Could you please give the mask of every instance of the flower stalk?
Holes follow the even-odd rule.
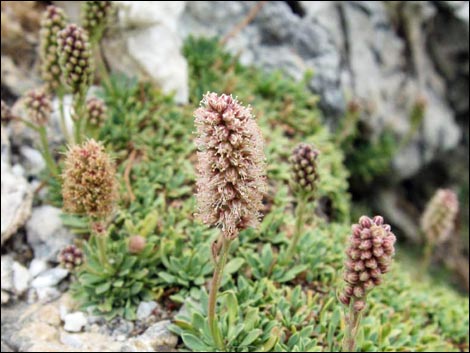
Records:
[[[349,306],[348,314],[346,316],[346,330],[342,346],[342,352],[356,352],[356,338],[360,324],[361,319],[362,315],[362,311],[358,311],[354,310],[354,300],[352,300]]]
[[[45,161],[46,165],[48,169],[54,177],[58,177],[59,175],[59,171],[56,163],[50,151],[48,141],[46,127],[44,126],[39,126],[37,131],[38,131],[40,138],[42,155]]]
[[[231,96],[223,94],[207,93],[204,97],[199,108],[194,113],[198,136],[196,142],[198,149],[198,164],[197,197],[200,217],[204,223],[219,227],[221,231],[220,239],[212,245],[212,254],[215,266],[210,291],[208,305],[208,323],[213,340],[218,348],[223,351],[224,345],[216,318],[217,295],[220,287],[224,269],[228,256],[230,244],[238,235],[241,230],[256,226],[259,220],[264,190],[266,189],[263,141],[260,130],[252,116],[250,108],[246,108]]]
[[[356,352],[356,339],[360,326],[361,316],[366,306],[367,295],[373,288],[380,285],[383,280],[383,275],[389,271],[394,253],[394,244],[396,240],[395,236],[391,231],[390,225],[384,223],[384,219],[380,216],[376,216],[372,219],[366,216],[362,216],[357,224],[352,225],[352,233],[349,239],[349,246],[346,251],[347,259],[345,263],[344,276],[345,286],[338,298],[341,303],[345,305],[346,309],[346,329],[343,340],[343,352]]]
[[[82,28],[74,24],[70,24],[58,33],[58,40],[59,62],[67,84],[74,96],[72,117],[74,121],[74,142],[79,145],[82,141],[82,132],[85,109],[85,102],[87,91],[93,80],[94,67],[92,57],[91,46],[87,32]]]
[[[220,255],[218,258],[214,258],[215,266],[212,280],[210,288],[209,298],[208,303],[208,321],[211,334],[216,345],[220,350],[224,350],[224,345],[223,341],[221,337],[219,328],[217,324],[216,308],[217,300],[217,296],[223,275],[224,268],[227,261],[230,245],[232,240],[223,237],[220,241],[222,241],[222,247],[220,251]]]
[[[287,250],[286,255],[285,263],[289,263],[292,259],[302,234],[303,234],[305,220],[307,201],[305,198],[301,198],[298,203],[296,209],[296,220],[293,238],[292,239]]]
[[[290,262],[294,256],[296,249],[304,230],[307,203],[315,201],[315,194],[319,178],[317,163],[319,152],[312,145],[301,143],[294,149],[290,159],[292,170],[291,188],[297,200],[296,215],[296,222],[293,237],[288,247],[284,261],[286,264]]]
[[[59,170],[50,150],[47,135],[47,124],[50,118],[50,115],[52,111],[52,104],[49,96],[44,90],[31,90],[26,95],[24,101],[25,107],[28,114],[28,120],[22,120],[26,125],[34,130],[39,134],[41,148],[40,146],[41,153],[49,171],[56,178],[59,174]]]
[[[458,198],[454,191],[447,189],[438,189],[434,195],[428,203],[421,218],[421,229],[425,238],[425,243],[422,264],[422,273],[424,273],[431,263],[432,255],[435,247],[451,238],[453,232],[455,227],[455,223],[459,210],[459,203]]]

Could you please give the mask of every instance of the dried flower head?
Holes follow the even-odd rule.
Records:
[[[104,30],[111,16],[113,10],[113,6],[112,1],[86,1],[83,3],[82,12],[83,17],[82,21],[83,27],[87,31],[92,42],[98,42],[101,38]]]
[[[50,4],[45,11],[41,21],[40,42],[41,75],[47,86],[48,91],[51,92],[56,90],[62,86],[62,71],[59,63],[58,40],[58,33],[66,27],[67,23],[67,18],[63,10]]]
[[[346,285],[342,293],[340,294],[339,299],[343,304],[349,305],[352,298],[354,301],[354,309],[359,312],[365,308],[365,297],[370,290],[381,283],[382,279],[382,275],[389,271],[394,251],[395,235],[391,232],[391,228],[388,224],[384,224],[384,219],[380,216],[376,216],[372,219],[363,215],[359,220],[359,223],[352,226],[352,234],[349,239],[349,246],[346,251],[347,259],[345,263],[344,278]]]
[[[32,90],[25,94],[24,102],[28,115],[29,120],[33,123],[39,126],[45,126],[49,120],[52,110],[52,104],[50,98],[46,92],[42,90]]]
[[[223,94],[219,96],[215,93],[207,93],[201,102],[201,107],[194,112],[198,136],[196,143],[199,150],[198,155],[199,164],[198,168],[199,176],[197,182],[198,191],[197,196],[200,215],[203,221],[207,224],[219,226],[226,238],[235,238],[241,230],[257,225],[260,216],[259,212],[262,206],[262,197],[266,188],[265,173],[265,159],[263,151],[263,139],[259,128],[251,113],[251,109],[243,106],[230,95]]]
[[[94,221],[92,222],[91,222],[90,226],[92,233],[93,234],[100,237],[103,237],[107,235],[107,225],[105,222],[101,221]]]
[[[11,109],[2,99],[1,102],[1,122],[3,123],[7,123],[13,119],[13,115],[12,114]]]
[[[103,100],[93,97],[87,100],[86,104],[86,108],[87,120],[91,126],[102,126],[107,116],[107,109],[106,105]]]
[[[75,145],[69,148],[66,156],[63,174],[63,186],[62,191],[64,203],[64,209],[69,212],[77,214],[85,214],[96,219],[102,219],[110,215],[114,208],[118,197],[117,190],[117,183],[115,173],[115,168],[113,163],[101,144],[91,139],[80,145]]]
[[[90,86],[93,72],[93,65],[91,55],[91,48],[86,31],[74,24],[70,24],[64,29],[60,31],[58,35],[59,55],[59,62],[65,76],[66,82],[75,94],[82,93]]]
[[[459,211],[459,202],[456,194],[451,189],[439,189],[434,195],[427,205],[421,219],[421,227],[423,231],[428,239],[428,241],[434,244],[443,242],[450,237],[454,228],[456,218]]]
[[[60,252],[60,253],[58,257],[59,262],[61,266],[69,270],[72,270],[80,266],[83,262],[83,257],[84,259],[83,253],[79,248],[74,245],[70,245],[66,247]]]
[[[292,165],[293,175],[292,187],[294,192],[301,197],[305,197],[309,199],[313,199],[319,177],[317,164],[317,160],[319,153],[314,147],[308,144],[300,143],[294,150],[290,159]]]
[[[129,252],[133,254],[137,254],[141,252],[142,252],[146,245],[146,238],[142,236],[138,235],[134,235],[129,238],[128,247]]]

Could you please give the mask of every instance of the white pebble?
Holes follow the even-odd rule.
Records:
[[[65,323],[64,328],[66,331],[73,332],[80,332],[82,329],[87,323],[87,319],[84,313],[82,312],[75,312],[66,315],[64,321]]]

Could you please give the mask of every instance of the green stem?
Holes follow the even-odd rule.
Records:
[[[102,51],[102,47],[99,42],[96,45],[97,68],[99,73],[99,74],[104,86],[108,88],[112,86],[111,85],[110,75],[108,71],[107,67],[105,63]]]
[[[73,118],[74,122],[75,142],[76,144],[80,144],[82,140],[82,132],[83,118],[85,106],[85,96],[83,93],[79,93],[74,100],[74,114]]]
[[[59,107],[60,121],[59,119],[61,129],[65,139],[68,143],[71,143],[71,139],[68,131],[66,122],[65,118],[64,101],[64,93],[63,89],[59,89],[58,95]]]
[[[101,235],[96,235],[100,261],[103,266],[106,270],[109,266],[106,249],[106,246],[107,236],[103,234],[99,234]]]
[[[350,303],[348,313],[346,317],[346,330],[345,335],[343,339],[342,352],[356,352],[356,338],[358,331],[360,323],[361,317],[361,313],[354,310],[354,301],[352,298]]]
[[[58,168],[55,162],[49,149],[46,127],[41,125],[38,129],[42,150],[43,157],[49,170],[54,177],[58,177],[59,173]]]
[[[424,251],[422,263],[422,269],[421,273],[423,274],[426,273],[430,266],[431,262],[432,255],[434,246],[431,242],[427,241],[424,248]]]
[[[286,257],[283,263],[288,263],[292,260],[295,250],[296,249],[301,236],[303,232],[304,224],[304,219],[307,202],[304,198],[301,198],[297,206],[296,211],[296,221],[294,233],[293,238],[287,250]]]
[[[211,284],[208,305],[208,322],[212,337],[215,343],[219,350],[224,350],[224,345],[223,341],[221,337],[216,318],[216,310],[217,296],[220,285],[221,279],[223,275],[223,271],[227,260],[231,240],[227,240],[224,236],[223,238],[223,243],[220,255],[218,261],[216,261],[214,270],[213,277]]]

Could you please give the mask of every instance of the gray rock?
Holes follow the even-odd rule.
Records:
[[[31,214],[31,210],[33,197],[33,192],[28,183],[24,178],[13,174],[11,168],[7,164],[2,161],[1,164],[1,245],[7,240],[24,224]]]
[[[31,278],[30,274],[27,268],[15,261],[13,264],[12,268],[13,272],[13,288],[16,295],[21,295],[28,289]]]
[[[47,303],[59,298],[62,293],[56,287],[52,287],[48,286],[47,287],[43,287],[35,288],[35,291],[37,296],[37,300],[42,303]]]
[[[186,103],[189,95],[187,62],[181,53],[182,42],[176,30],[176,25],[185,5],[185,1],[161,2],[144,2],[122,1],[118,3],[120,20],[115,32],[104,41],[104,52],[106,59],[112,68],[133,75],[137,74],[147,79],[149,78],[160,86],[167,93],[174,92],[176,103]],[[159,45],[147,45],[153,42]]]
[[[10,255],[2,255],[1,258],[1,266],[0,264],[1,272],[1,289],[4,290],[9,291],[13,291],[13,267],[14,261],[12,256]]]
[[[456,17],[458,18],[466,24],[468,29],[469,25],[470,9],[469,2],[467,1],[462,1],[463,5],[459,7],[455,13]]]
[[[62,225],[62,221],[60,217],[61,210],[52,206],[45,205],[34,209],[31,218],[27,223],[26,227],[27,231],[27,238],[28,242],[33,249],[36,258],[52,261],[57,261],[58,252],[67,245],[71,244],[74,238],[73,234]]]
[[[387,220],[392,224],[399,228],[410,240],[416,243],[421,243],[421,233],[416,220],[409,212],[404,211],[414,206],[407,205],[404,208],[404,203],[405,197],[395,190],[388,189],[376,194],[375,206],[381,213],[387,215]]]
[[[168,330],[168,326],[172,323],[168,320],[164,320],[156,323],[151,326],[142,334],[129,340],[128,341],[126,346],[124,350],[130,352],[137,351],[146,352],[161,351],[162,347],[166,349],[171,349],[177,346],[178,339],[175,335]]]
[[[66,346],[68,346],[74,348],[79,349],[83,347],[83,341],[79,334],[68,334],[64,332],[61,332],[60,337],[60,342]]]
[[[426,42],[429,49],[430,56],[447,83],[446,95],[451,104],[452,108],[459,114],[464,115],[468,125],[468,120],[469,102],[468,98],[469,90],[469,24],[468,20],[469,12],[469,4],[467,0],[451,6],[448,2],[440,2],[448,5],[451,11],[450,13],[445,12],[430,19],[425,23],[429,29]],[[460,13],[461,9],[466,12],[466,20]]]
[[[314,75],[309,84],[310,89],[321,96],[320,105],[328,117],[341,114],[345,108],[344,92],[358,101],[367,109],[367,122],[377,135],[387,128],[400,137],[406,137],[410,130],[409,114],[419,98],[424,96],[428,102],[422,129],[398,155],[394,163],[394,177],[400,179],[410,177],[441,153],[456,147],[461,135],[446,97],[444,82],[436,70],[427,52],[426,33],[422,33],[424,25],[437,14],[434,6],[428,2],[412,2],[403,6],[404,15],[410,14],[410,43],[406,43],[395,30],[390,8],[382,2],[355,1],[351,2],[300,2],[308,14],[302,18],[293,13],[285,2],[267,2],[251,23],[228,41],[227,46],[232,52],[239,53],[242,63],[259,65],[270,70],[280,68],[296,79],[301,79],[307,69],[313,69]],[[246,17],[247,13],[256,4],[241,1],[225,2],[188,2],[180,23],[180,32],[185,36],[192,34],[209,36],[226,34]],[[445,70],[452,71],[452,77],[467,77],[455,73],[458,67],[469,67],[455,65],[451,58],[461,56],[449,55],[445,50],[440,52]],[[449,90],[456,93],[455,103],[468,104],[468,89],[460,89],[460,83]],[[441,42],[449,42],[447,26],[442,24],[429,27],[442,31],[442,41],[438,43],[439,49],[443,47]],[[468,48],[468,42],[455,34],[453,48],[459,45]],[[413,62],[407,63],[407,44],[412,46]],[[464,3],[451,7],[456,13],[469,4]],[[415,65],[417,74],[410,74],[408,67]],[[463,30],[454,30],[459,34]]]
[[[14,352],[12,348],[9,346],[2,340],[1,343],[1,352]]]
[[[31,283],[31,287],[35,288],[35,289],[55,286],[69,274],[68,270],[58,267],[47,270],[42,273],[34,279]]]
[[[30,281],[31,277],[28,270],[24,266],[17,262],[12,259],[14,258],[10,255],[2,255],[1,258],[1,279],[2,299],[2,303],[6,303],[10,299],[10,295],[16,297],[20,296],[25,293],[29,286]]]
[[[142,320],[146,318],[151,315],[153,310],[159,305],[154,301],[144,302],[145,301],[141,302],[140,301],[137,311],[136,315],[138,320]]]
[[[410,114],[419,97],[424,97],[427,103],[422,129],[416,133],[407,146],[398,153],[394,162],[394,178],[400,180],[414,175],[424,166],[443,152],[456,147],[460,139],[460,132],[446,98],[444,82],[435,68],[427,52],[426,34],[422,32],[423,24],[435,15],[435,9],[427,2],[417,2],[403,3],[403,7],[395,10],[408,20],[408,44],[395,30],[389,7],[382,2],[356,1],[307,6],[308,17],[314,18],[324,25],[332,35],[343,59],[341,81],[342,87],[366,109],[367,124],[378,134],[389,128],[397,137],[404,138],[410,131]],[[412,47],[412,62],[406,62],[407,45]],[[416,73],[411,75],[408,67],[413,67]],[[440,26],[427,26],[435,29]]]
[[[122,335],[128,335],[133,331],[134,327],[134,323],[130,321],[124,319],[120,317],[117,317],[109,323],[110,331],[112,336],[114,337]]]
[[[11,162],[11,152],[9,138],[7,130],[5,130],[2,124],[1,129],[1,162],[6,164],[8,166]]]
[[[82,312],[75,312],[73,313],[67,314],[64,319],[64,329],[69,332],[80,332],[82,329],[87,323],[87,319],[84,313]]]
[[[20,152],[22,159],[22,163],[28,175],[32,175],[36,176],[44,169],[46,165],[44,160],[40,152],[32,147],[26,146],[20,146]]]
[[[340,116],[345,109],[345,100],[340,85],[340,58],[338,50],[329,32],[317,20],[310,17],[302,18],[293,13],[285,2],[267,2],[249,25],[227,41],[227,48],[234,53],[239,54],[242,63],[248,65],[257,65],[269,70],[281,69],[299,81],[308,70],[313,70],[314,75],[308,86],[321,96],[322,108],[331,116]],[[216,36],[224,36],[246,17],[251,8],[257,4],[252,2],[238,1],[225,2],[220,0],[209,2],[188,2],[180,23],[180,31],[183,36],[193,35]]]
[[[31,261],[31,262],[29,266],[29,272],[32,278],[34,278],[48,269],[49,267],[46,261],[42,259],[38,259],[36,258]]]
[[[21,67],[15,63],[12,57],[4,55],[1,55],[1,80],[2,86],[7,87],[10,92],[16,96],[20,96],[24,94],[28,90],[38,86],[39,84],[38,78],[35,72],[37,70],[32,70],[30,67],[26,68]]]
[[[1,303],[2,305],[8,303],[10,299],[10,295],[6,292],[2,290],[1,291]]]

